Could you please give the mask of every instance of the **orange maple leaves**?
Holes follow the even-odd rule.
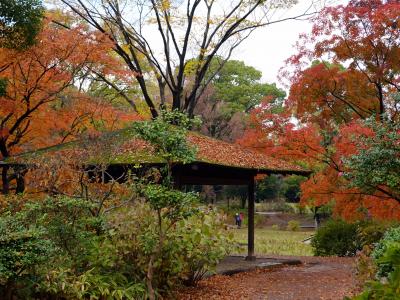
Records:
[[[303,35],[299,43],[299,53],[291,57],[287,62],[296,70],[291,74],[282,72],[291,79],[290,95],[281,108],[281,112],[276,112],[268,102],[253,111],[251,120],[252,125],[239,142],[256,148],[278,157],[303,162],[315,170],[315,174],[307,181],[302,184],[302,203],[318,206],[334,201],[336,213],[348,219],[356,219],[370,215],[377,218],[400,219],[400,204],[380,193],[366,194],[355,188],[349,188],[349,183],[342,175],[346,170],[343,161],[358,151],[355,139],[375,133],[357,121],[371,116],[378,119],[387,114],[391,120],[398,121],[398,102],[396,105],[394,96],[400,89],[400,72],[398,60],[400,53],[400,1],[364,1],[354,0],[346,6],[341,5],[324,9],[314,21],[313,32],[308,35]]]
[[[22,151],[50,145],[64,141],[85,130],[93,129],[101,123],[102,129],[113,128],[122,120],[136,119],[135,114],[127,114],[119,111],[103,100],[92,98],[78,91],[74,84],[84,73],[92,70],[121,75],[121,71],[116,60],[110,54],[112,44],[106,35],[97,32],[93,32],[80,25],[67,29],[53,23],[47,18],[43,25],[43,29],[37,38],[37,43],[30,48],[21,52],[9,49],[0,49],[0,58],[3,69],[0,75],[8,81],[6,95],[0,98],[0,159]]]

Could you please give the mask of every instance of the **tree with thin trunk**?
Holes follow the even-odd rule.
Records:
[[[198,100],[208,83],[214,77],[207,72],[214,57],[218,56],[222,58],[221,65],[231,56],[233,50],[239,45],[257,28],[290,19],[301,19],[313,14],[317,8],[318,0],[311,0],[309,6],[302,12],[295,16],[277,17],[279,10],[284,10],[298,2],[294,0],[254,0],[250,1],[196,0],[175,1],[171,0],[105,0],[101,1],[89,0],[61,0],[68,9],[98,30],[109,35],[113,43],[113,49],[122,59],[128,68],[133,71],[147,105],[153,118],[157,117],[162,109],[169,109],[182,111],[192,116]],[[159,96],[155,97],[149,92],[148,83],[151,78],[155,78],[158,84]],[[188,62],[193,62],[193,58],[196,63],[191,65],[191,76],[189,85],[186,75]]]

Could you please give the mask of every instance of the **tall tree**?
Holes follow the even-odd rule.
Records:
[[[12,48],[21,50],[32,45],[40,29],[43,15],[43,8],[40,0],[0,0],[0,47]],[[4,78],[0,78],[0,96],[4,95],[8,81]],[[10,65],[4,64],[0,64],[0,73]]]
[[[274,84],[263,83],[261,80],[262,73],[253,67],[245,65],[243,61],[233,60],[224,61],[217,57],[212,62],[204,80],[210,83],[205,89],[203,94],[199,97],[198,103],[194,111],[195,114],[201,116],[203,121],[202,126],[202,133],[214,137],[230,141],[234,140],[243,134],[244,129],[249,111],[261,102],[265,98],[274,99],[282,102],[286,94]],[[186,74],[190,77],[191,72],[188,70]],[[209,80],[208,76],[213,76],[214,73],[216,75]],[[189,69],[192,64],[188,64]]]
[[[44,10],[40,0],[0,0],[0,46],[3,47],[18,49],[22,49],[31,46],[34,42],[36,35],[39,33]]]
[[[292,89],[291,100],[298,103],[297,107],[302,111],[310,110],[309,114],[318,109],[331,111],[331,115],[338,114],[348,122],[352,117],[359,118],[366,118],[372,114],[395,113],[399,107],[393,106],[391,94],[400,90],[400,70],[399,66],[400,48],[399,42],[400,36],[400,18],[399,13],[400,5],[399,1],[386,1],[376,0],[370,1],[354,0],[345,6],[341,5],[324,9],[314,21],[313,29],[311,34],[303,37],[299,43],[299,53],[291,57],[288,62],[297,69],[291,76]],[[304,69],[310,60],[319,60],[330,57],[330,63],[323,62]],[[348,114],[343,115],[344,108]],[[321,79],[316,82],[315,77]]]
[[[178,109],[192,115],[197,102],[205,87],[204,80],[213,58],[219,56],[228,59],[234,49],[258,27],[290,19],[297,19],[310,13],[315,6],[311,5],[306,11],[298,15],[282,19],[275,19],[276,10],[289,7],[297,1],[265,0],[244,1],[196,0],[177,1],[163,0],[139,0],[131,1],[109,0],[99,2],[91,0],[61,0],[67,7],[96,29],[109,35],[114,44],[113,48],[135,74],[145,101],[150,110],[153,117],[157,117],[159,108],[169,107],[174,110]],[[159,88],[159,103],[149,94],[146,80],[151,77],[156,78]],[[194,67],[190,88],[186,85],[185,71],[187,62],[194,58],[198,62]],[[146,71],[146,67],[150,67],[150,71]]]
[[[79,78],[83,70],[103,69],[101,67],[108,64],[112,58],[106,53],[110,46],[108,38],[100,33],[94,33],[81,26],[76,27],[71,30],[65,30],[47,20],[43,26],[43,30],[38,34],[38,43],[22,51],[0,47],[0,62],[9,66],[1,73],[8,81],[5,95],[0,97],[0,160],[6,160],[11,156],[29,150],[59,142],[65,141],[78,131],[79,125],[83,122],[87,125],[93,121],[90,112],[99,111],[99,104],[89,104],[88,97],[84,98],[73,85]],[[13,178],[22,179],[18,169],[10,175],[10,167],[5,164],[2,168],[2,187],[3,193],[8,193],[10,186],[10,182]],[[16,191],[20,191],[22,182],[20,181]],[[80,97],[80,101],[74,100]]]
[[[252,112],[254,126],[248,130],[241,142],[280,157],[300,161],[315,170],[315,175],[302,184],[302,202],[317,206],[332,202],[336,203],[336,212],[349,219],[361,218],[371,214],[375,218],[400,219],[400,205],[395,192],[388,196],[389,190],[382,182],[368,189],[361,185],[352,185],[348,178],[352,181],[363,172],[371,174],[370,170],[361,171],[361,166],[365,166],[365,153],[360,152],[360,140],[364,137],[372,138],[378,132],[361,121],[372,117],[381,122],[399,122],[398,111],[400,107],[397,94],[400,86],[400,71],[399,67],[400,47],[400,1],[368,1],[356,0],[348,4],[324,9],[314,21],[314,26],[311,34],[303,36],[299,44],[299,53],[288,60],[295,71],[291,74],[283,72],[283,76],[288,76],[291,80],[290,94],[284,105],[284,110],[276,110],[276,103],[266,103]],[[378,161],[384,156],[376,156],[375,167],[381,166],[384,173],[385,160]],[[373,143],[365,142],[363,147],[368,150]],[[368,153],[374,153],[374,145]],[[344,163],[350,160],[351,164]]]

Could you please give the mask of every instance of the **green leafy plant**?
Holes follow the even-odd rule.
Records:
[[[369,221],[364,221],[358,222],[357,233],[357,235],[362,246],[370,246],[374,247],[383,237],[385,233],[393,224],[391,223],[372,220],[367,220]]]
[[[393,269],[393,264],[389,261],[380,259],[387,253],[390,248],[394,248],[394,245],[400,243],[400,227],[394,227],[389,229],[385,233],[383,237],[376,246],[372,253],[372,257],[374,258],[377,263],[378,267],[378,271],[377,273],[378,277],[386,277]]]
[[[107,229],[106,221],[103,217],[93,216],[90,209],[94,205],[83,200],[64,197],[48,198],[42,201],[30,201],[18,212],[9,211],[0,216],[0,262],[0,291],[5,299],[46,298],[50,297],[68,299],[107,298],[112,299],[145,298],[146,292],[144,284],[137,271],[127,268],[125,261],[121,258],[112,240],[113,232]]]
[[[179,233],[181,237],[181,252],[185,259],[184,281],[189,284],[193,284],[200,280],[209,272],[213,272],[218,262],[228,254],[233,247],[233,235],[223,229],[224,217],[214,207],[199,211],[200,212],[186,220],[179,222],[176,229]]]
[[[318,256],[331,256],[335,255],[340,256],[354,256],[357,250],[361,250],[360,244],[358,240],[357,233],[357,223],[347,223],[342,220],[331,220],[318,229],[315,235],[312,240],[311,244],[314,249],[314,254]]]
[[[400,242],[394,242],[389,245],[387,245],[382,256],[377,260],[377,265],[389,265],[392,267],[390,272],[387,275],[386,280],[377,280],[371,281],[366,284],[364,292],[360,295],[354,298],[356,300],[362,300],[399,299],[400,291]]]
[[[25,226],[24,221],[24,214],[23,212],[15,214],[6,214],[0,217],[0,293],[2,299],[12,299],[15,295],[23,298],[32,296],[35,284],[44,274],[40,271],[40,266],[46,262],[54,253],[55,249],[54,245],[51,241],[44,239],[45,229],[35,226]]]

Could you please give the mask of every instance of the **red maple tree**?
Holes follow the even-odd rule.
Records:
[[[334,202],[336,213],[347,219],[358,219],[367,216],[389,219],[400,219],[400,203],[378,192],[367,194],[356,188],[349,188],[349,184],[342,174],[347,170],[343,160],[358,152],[356,138],[375,134],[359,121],[371,117],[378,119],[387,118],[397,122],[399,105],[396,101],[396,95],[400,90],[400,43],[400,1],[358,1],[351,1],[345,6],[327,7],[315,18],[312,34],[302,36],[298,44],[299,52],[288,60],[289,68],[282,71],[282,76],[290,79],[290,95],[280,109],[276,109],[275,104],[267,101],[252,112],[251,125],[239,143],[260,149],[272,155],[304,163],[315,171],[314,175],[302,184],[302,203],[318,206]]]
[[[49,16],[44,22],[42,31],[38,35],[36,44],[26,50],[20,51],[4,48],[0,49],[0,65],[5,66],[0,75],[8,81],[5,95],[0,98],[0,160],[7,160],[10,156],[67,141],[72,139],[84,131],[94,131],[101,125],[102,129],[111,129],[128,120],[137,118],[136,114],[127,114],[117,110],[108,103],[89,96],[78,89],[75,84],[84,74],[90,71],[117,74],[118,70],[118,62],[110,55],[111,43],[107,36],[79,25],[67,29],[53,23]],[[16,178],[17,184],[16,190],[20,191],[23,187],[22,172],[16,165],[10,173],[10,166],[4,165],[2,169],[2,190],[5,194],[9,192],[11,182]]]

